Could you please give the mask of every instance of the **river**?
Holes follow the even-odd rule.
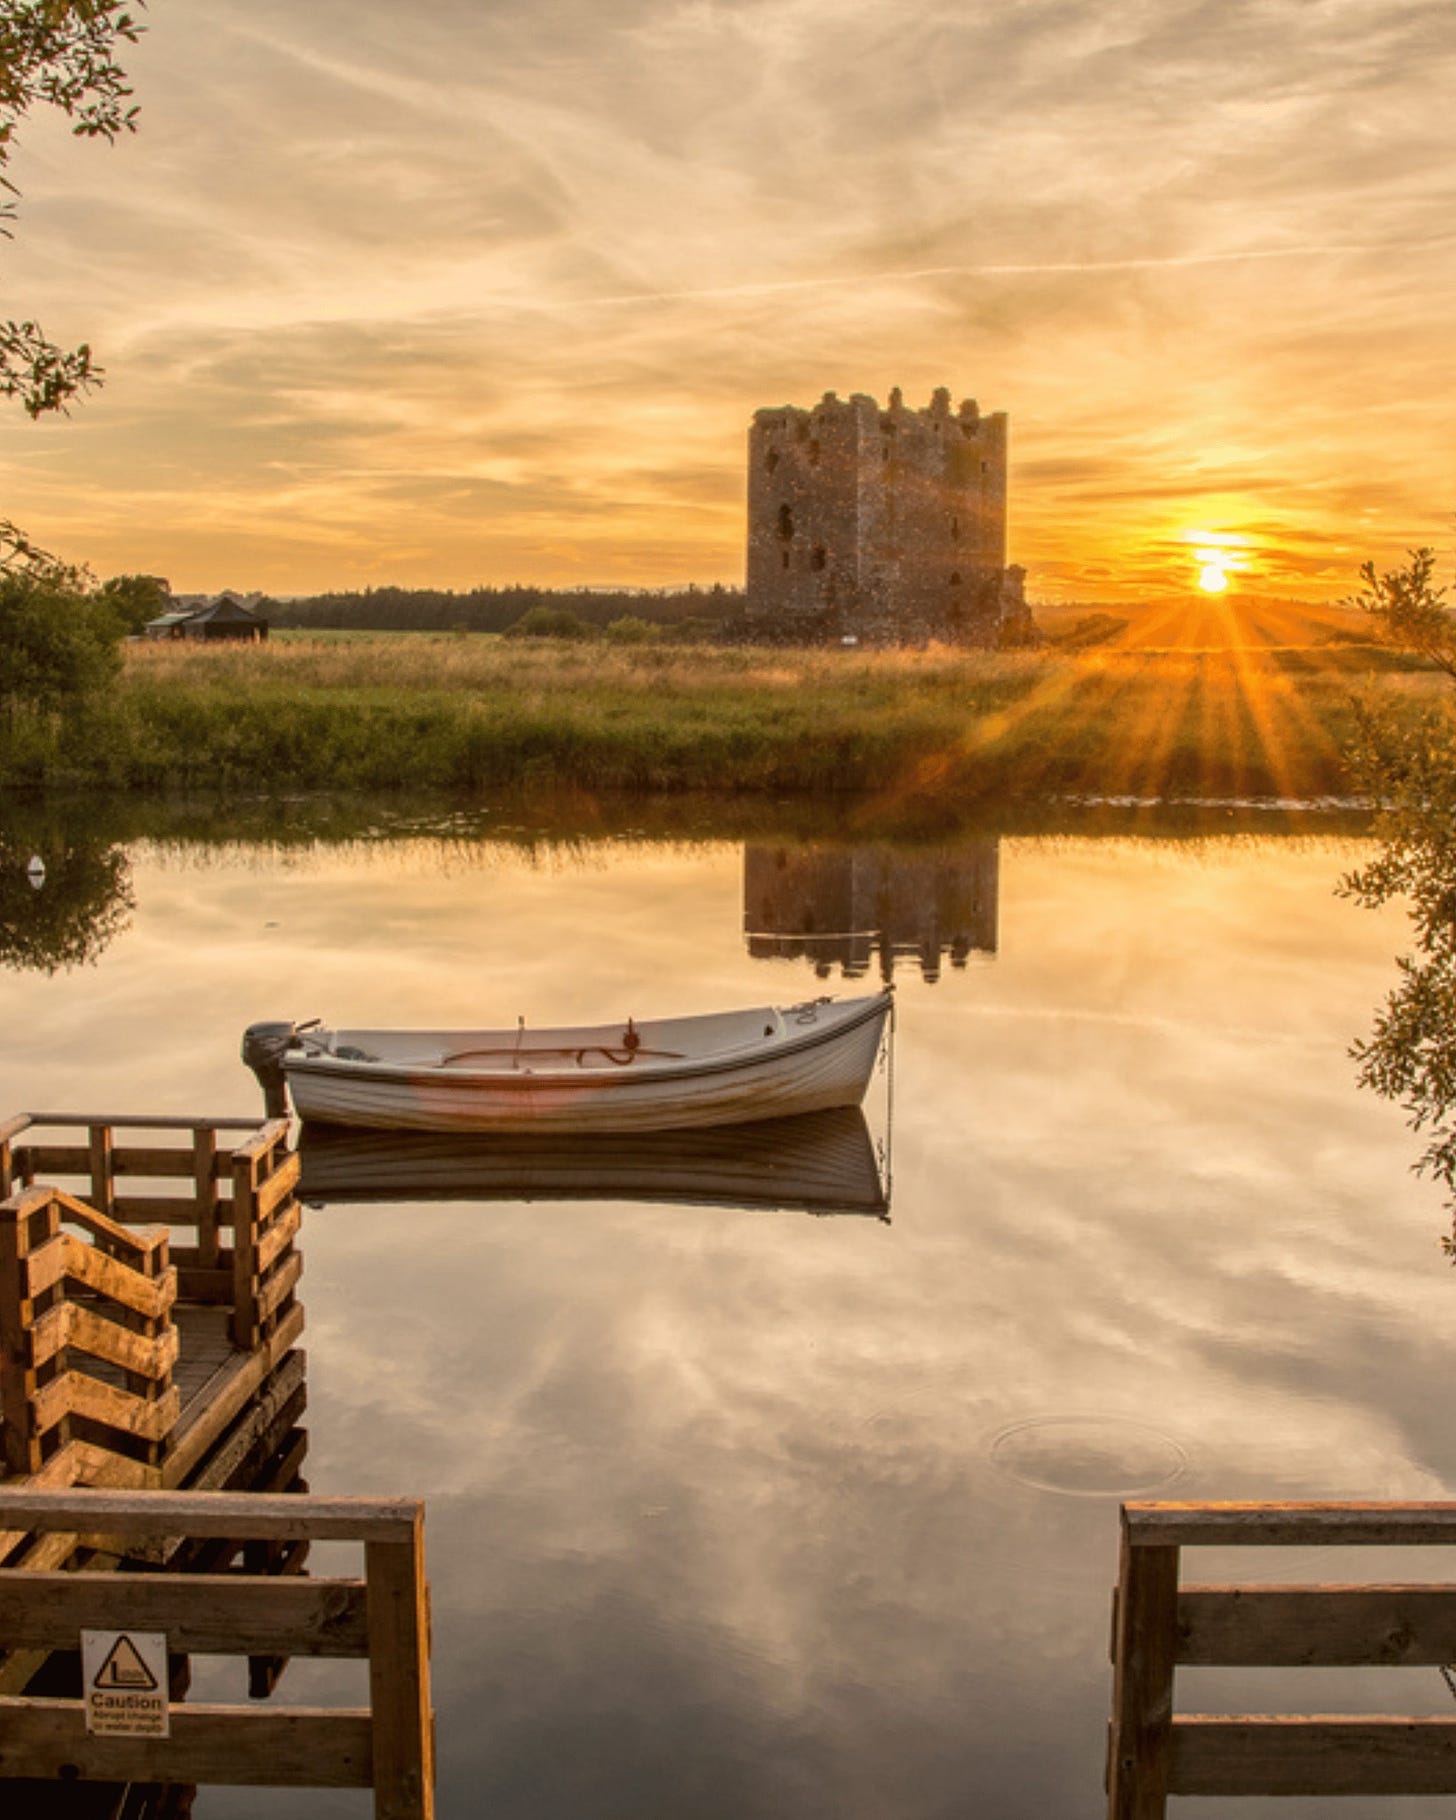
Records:
[[[898,845],[838,826],[652,837],[635,825],[536,829],[520,813],[374,821],[345,838],[225,839],[217,831],[90,833],[66,860],[53,827],[26,823],[11,846],[55,844],[46,886],[1,891],[0,1110],[221,1114],[260,1104],[237,1045],[246,1024],[275,1016],[359,1025],[551,1022],[688,1012],[896,985],[894,1069],[876,1076],[865,1111],[891,1185],[889,1218],[608,1199],[424,1199],[314,1206],[304,1216],[311,1486],[426,1498],[442,1815],[910,1820],[1099,1814],[1118,1498],[1444,1498],[1456,1488],[1456,1433],[1446,1411],[1453,1296],[1438,1193],[1408,1173],[1416,1147],[1397,1110],[1356,1090],[1347,1049],[1392,983],[1402,918],[1360,911],[1333,893],[1362,844],[1314,820],[1268,833],[1232,817],[1197,836],[1075,826]],[[1310,1709],[1451,1710],[1436,1671],[1322,1675]],[[1254,1712],[1288,1705],[1288,1679],[1225,1671],[1188,1684],[1213,1704]],[[354,1696],[347,1674],[295,1663],[279,1698]],[[367,1796],[270,1796],[278,1816],[367,1814]],[[256,1814],[255,1795],[209,1790],[196,1808],[208,1820]],[[1340,1577],[1311,1555],[1276,1564],[1283,1577]],[[1314,1815],[1316,1803],[1240,1803],[1239,1814]]]

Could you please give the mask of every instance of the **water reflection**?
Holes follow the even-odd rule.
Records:
[[[46,974],[93,963],[129,922],[135,907],[130,864],[125,848],[61,823],[39,821],[33,817],[0,832],[0,967]]]
[[[1358,914],[1331,894],[1354,850],[1327,839],[1132,839],[1124,819],[1055,828],[1055,842],[1001,829],[994,876],[1008,931],[994,968],[953,966],[956,936],[988,952],[997,933],[931,884],[893,925],[898,993],[895,1220],[698,1216],[618,1190],[584,1202],[543,1184],[530,1217],[485,1185],[443,1199],[416,1185],[306,1213],[315,1489],[427,1497],[444,1812],[524,1817],[692,1813],[696,1820],[926,1820],[956,1812],[1025,1820],[1098,1813],[1109,1686],[1106,1642],[1120,1491],[1151,1486],[1172,1497],[1445,1497],[1456,1484],[1456,1436],[1435,1387],[1449,1375],[1453,1279],[1439,1251],[1439,1196],[1410,1178],[1400,1112],[1354,1090],[1346,1047],[1387,985],[1400,917]],[[25,1039],[0,1051],[0,1103],[229,1112],[257,1104],[236,1035],[261,1016],[327,1011],[382,1025],[572,1019],[605,1003],[689,1011],[762,1001],[765,970],[805,968],[792,943],[843,927],[782,920],[772,959],[747,952],[744,845],[798,862],[884,848],[927,880],[967,858],[972,841],[902,846],[837,811],[812,828],[757,804],[692,824],[681,806],[543,827],[480,812],[327,840],[202,840],[170,843],[158,822],[131,849],[139,900],[133,927],[87,975],[0,975],[0,1016]],[[255,1820],[255,1796],[208,1791],[206,1820]],[[1239,1808],[1284,1820],[1324,1813],[1299,1800]],[[886,915],[855,919],[873,970]],[[1363,1682],[1340,1711],[1408,1696]],[[269,1814],[317,1820],[319,1805],[287,1796]],[[941,972],[931,988],[917,961],[930,935]]]
[[[993,957],[998,946],[999,840],[990,835],[919,850],[884,845],[836,846],[813,843],[750,843],[745,846],[743,879],[744,925],[750,955],[764,959],[807,959],[819,978],[828,978],[836,965],[845,979],[860,979],[876,965],[887,983],[900,960],[916,961],[927,984],[939,980],[944,957],[960,970],[974,953]]]
[[[861,1109],[853,1108],[707,1130],[537,1138],[515,1134],[480,1137],[408,1132],[372,1132],[306,1125],[300,1137],[301,1195],[309,1203],[580,1200],[705,1205],[748,1210],[796,1210],[826,1216],[853,1214],[889,1218],[888,1160],[874,1141]]]

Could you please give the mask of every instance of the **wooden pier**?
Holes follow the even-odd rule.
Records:
[[[1176,1667],[1438,1667],[1456,1662],[1456,1585],[1361,1583],[1351,1585],[1179,1584],[1183,1547],[1456,1547],[1456,1503],[1136,1503],[1123,1506],[1121,1564],[1114,1611],[1114,1691],[1107,1775],[1110,1820],[1163,1820],[1169,1795],[1404,1795],[1456,1793],[1456,1717],[1371,1714],[1240,1715],[1175,1713]]]

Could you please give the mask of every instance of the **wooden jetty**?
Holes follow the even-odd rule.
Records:
[[[1456,1503],[1134,1503],[1123,1506],[1120,1572],[1114,1610],[1114,1691],[1108,1762],[1109,1820],[1163,1820],[1168,1796],[1337,1795],[1395,1796],[1456,1793],[1456,1717],[1371,1714],[1238,1715],[1175,1713],[1174,1686],[1176,1667],[1438,1666],[1456,1663],[1456,1584],[1179,1584],[1183,1547],[1456,1547]]]

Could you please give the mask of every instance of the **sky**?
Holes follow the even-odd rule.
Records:
[[[744,568],[746,431],[756,408],[901,387],[914,405],[943,385],[1011,418],[1011,548],[1035,600],[1129,601],[1194,587],[1212,551],[1235,588],[1331,600],[1418,544],[1450,554],[1456,498],[1456,17],[1445,0],[519,0],[152,0],[144,39],[124,56],[141,108],[138,134],[107,148],[38,113],[24,123],[9,173],[23,193],[14,240],[0,247],[0,315],[37,317],[54,340],[92,343],[107,385],[63,419],[0,418],[0,514],[96,574],[162,573],[179,592],[228,587],[283,593],[376,586],[740,584]]]

